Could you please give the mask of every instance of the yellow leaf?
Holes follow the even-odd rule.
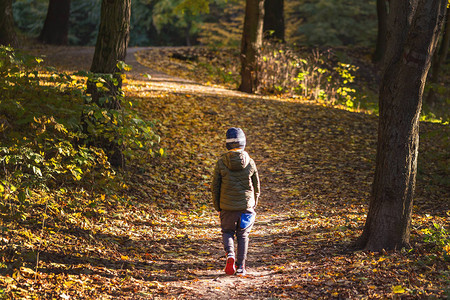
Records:
[[[29,268],[24,267],[20,267],[20,271],[23,276],[31,276],[35,274],[35,271]]]
[[[69,288],[74,284],[77,282],[73,281],[69,280],[70,281],[66,281],[63,283],[64,287]]]
[[[162,157],[164,153],[164,149],[162,147],[159,151],[159,152]]]
[[[400,293],[405,293],[405,289],[400,285],[396,285],[398,286],[394,286],[393,289],[393,293],[399,294]]]

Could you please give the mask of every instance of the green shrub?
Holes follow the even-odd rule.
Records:
[[[421,230],[423,237],[424,241],[428,243],[433,244],[436,250],[443,253],[444,257],[448,259],[450,258],[450,235],[444,227],[439,224],[433,222],[433,228],[428,228]]]
[[[40,65],[41,59],[19,53],[8,47],[0,47],[0,132],[2,140],[0,150],[0,198],[6,199],[12,197],[22,200],[28,197],[32,189],[49,189],[67,186],[82,187],[92,187],[95,182],[101,190],[103,184],[116,174],[110,164],[110,153],[108,147],[98,141],[113,141],[119,144],[125,159],[134,159],[134,155],[144,158],[154,156],[153,148],[159,143],[159,137],[152,131],[152,123],[139,118],[131,108],[131,100],[119,110],[106,109],[91,101],[91,97],[85,93],[86,78],[65,74],[59,74]],[[90,117],[86,120],[96,121],[85,127],[81,117],[84,114]],[[117,96],[125,103],[122,91]],[[88,79],[96,76],[88,73]]]
[[[259,91],[265,93],[289,93],[298,95],[307,99],[318,100],[331,105],[340,104],[353,108],[356,100],[355,95],[356,91],[352,85],[353,84],[357,67],[350,64],[339,62],[334,62],[331,58],[332,54],[329,52],[321,52],[316,49],[310,54],[302,57],[292,49],[285,45],[273,44],[265,42],[259,55],[258,60],[258,75]]]

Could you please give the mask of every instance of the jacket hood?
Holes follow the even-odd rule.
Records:
[[[231,170],[233,171],[237,171],[245,169],[250,162],[250,158],[247,152],[245,151],[230,151],[223,155],[223,161],[226,167]]]

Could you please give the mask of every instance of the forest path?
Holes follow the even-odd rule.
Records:
[[[188,254],[176,256],[180,260],[194,267],[184,270],[189,274],[188,278],[180,278],[176,280],[169,280],[164,283],[164,298],[172,296],[193,299],[245,299],[257,297],[259,287],[266,285],[274,285],[274,276],[280,277],[280,267],[272,264],[280,236],[276,237],[278,232],[291,227],[280,225],[290,220],[288,211],[274,213],[275,203],[268,206],[262,201],[263,212],[258,211],[258,217],[251,237],[247,276],[241,277],[224,275],[224,253],[222,249],[218,218],[217,214],[209,215],[204,219],[198,218],[196,222],[181,229],[190,232],[185,236],[190,236],[181,246],[195,251]],[[263,97],[248,94],[220,87],[204,85],[194,81],[172,76],[152,69],[149,61],[145,61],[146,66],[138,62],[136,53],[148,50],[150,48],[131,48],[128,52],[125,62],[133,67],[127,76],[132,80],[145,82],[142,92],[147,95],[169,94],[176,95],[178,100],[188,100],[187,105],[195,108],[187,111],[186,115],[180,115],[174,119],[194,120],[199,117],[198,113],[202,111],[203,115],[199,121],[207,126],[212,119],[219,119],[223,115],[218,108],[226,106],[223,101],[227,99],[254,99]],[[198,226],[205,231],[205,241],[200,244],[195,239]],[[183,139],[182,130],[170,131],[171,140]],[[175,102],[173,109],[167,110],[175,114],[178,107],[182,111],[186,112],[183,108],[185,104]],[[175,266],[169,276],[174,276],[184,269]],[[198,107],[199,101],[210,102],[215,103],[211,106]],[[201,134],[212,130],[204,127],[204,130],[195,129],[193,134]],[[231,127],[233,122],[244,125],[242,120],[237,119],[231,122],[227,121],[218,123],[229,123]],[[209,191],[203,189],[200,193],[205,197],[209,198]],[[168,151],[174,153],[174,149],[168,147]],[[263,187],[263,192],[267,191],[267,187]],[[197,99],[191,103],[190,98]],[[210,257],[205,261],[205,255]],[[210,174],[201,174],[208,177]],[[211,141],[216,137],[210,137]],[[218,151],[223,152],[224,148]]]
[[[176,93],[192,93],[208,95],[255,97],[255,96],[219,87],[209,86],[199,84],[194,81],[174,76],[169,75],[151,68],[151,66],[146,66],[138,62],[136,55],[139,52],[154,49],[176,49],[176,47],[130,47],[127,51],[127,55],[125,61],[128,65],[132,66],[132,70],[126,73],[130,79],[147,81],[152,83],[152,89],[162,91],[172,91]],[[35,55],[39,56],[43,55],[45,64],[58,67],[58,69],[71,72],[82,70],[89,70],[91,64],[95,49],[94,47],[56,46],[51,46],[41,45],[38,47],[34,47],[28,50]]]
[[[130,48],[126,62],[133,67],[124,84],[126,96],[135,99],[133,107],[147,120],[155,120],[155,127],[167,157],[153,159],[148,170],[133,170],[134,183],[129,189],[137,201],[133,210],[109,215],[107,223],[95,225],[102,235],[96,235],[91,247],[103,246],[98,252],[102,260],[80,261],[85,269],[91,270],[107,299],[263,299],[348,298],[353,299],[394,297],[393,286],[408,285],[411,291],[425,288],[433,293],[433,284],[427,285],[427,281],[410,281],[410,271],[415,269],[414,260],[397,255],[385,256],[381,254],[346,251],[347,246],[359,236],[364,222],[374,167],[377,121],[376,117],[288,99],[250,95],[217,86],[206,85],[153,70],[151,59],[142,66],[135,54],[156,49],[152,48]],[[255,225],[251,235],[247,277],[226,276],[223,271],[225,259],[221,243],[218,215],[211,207],[210,182],[214,164],[224,151],[225,132],[230,126],[242,127],[247,137],[247,150],[256,163],[260,174],[262,192]],[[34,54],[47,54],[46,62],[64,71],[88,70],[93,56],[94,47],[44,47],[33,50]],[[416,198],[436,200],[435,194],[422,190]]]
[[[351,178],[361,180],[361,185],[368,189],[367,173],[359,175],[353,174],[355,169],[367,170],[367,166],[356,160],[348,164],[347,151],[364,151],[356,143],[361,137],[357,135],[350,137],[344,134],[353,124],[348,112],[341,111],[329,112],[327,108],[279,100],[274,97],[251,95],[228,89],[200,84],[192,81],[162,74],[151,70],[151,61],[145,60],[146,66],[140,65],[134,54],[148,49],[133,48],[125,61],[133,66],[127,88],[130,95],[142,100],[138,107],[146,118],[162,120],[160,131],[163,138],[162,145],[169,154],[170,163],[142,176],[141,182],[147,182],[155,172],[171,174],[178,169],[188,181],[174,186],[179,192],[167,192],[175,199],[187,199],[206,203],[207,208],[198,215],[188,211],[184,224],[177,228],[179,232],[171,234],[177,239],[165,238],[163,248],[167,250],[159,257],[168,261],[155,268],[169,276],[167,280],[162,278],[156,281],[164,297],[173,297],[211,299],[238,299],[284,297],[303,298],[309,296],[339,294],[339,285],[344,285],[348,281],[343,279],[338,284],[333,278],[333,268],[340,269],[342,263],[332,267],[329,256],[342,254],[355,232],[343,234],[338,227],[346,224],[342,211],[353,211],[359,195],[347,180]],[[256,161],[261,177],[262,195],[256,222],[251,236],[248,263],[248,273],[246,277],[226,276],[223,271],[225,259],[221,243],[218,215],[210,212],[210,193],[207,187],[215,161],[224,151],[224,132],[231,126],[242,127],[246,133],[249,153]],[[373,124],[360,124],[360,130],[364,132],[373,130]],[[329,273],[320,278],[310,274],[327,273],[328,269]],[[200,186],[198,176],[203,179]],[[330,140],[335,142],[330,148]],[[346,203],[343,199],[354,202]]]
[[[156,246],[171,250],[163,250],[160,254],[161,264],[156,263],[158,272],[163,272],[165,276],[153,276],[157,287],[161,288],[162,297],[180,296],[188,298],[217,299],[247,299],[249,294],[258,295],[257,290],[265,284],[275,285],[273,276],[282,276],[280,270],[285,269],[272,263],[277,251],[273,247],[280,248],[280,232],[292,226],[282,224],[290,222],[290,210],[274,212],[278,202],[267,202],[263,200],[254,229],[251,236],[248,273],[246,277],[226,276],[223,271],[224,261],[218,219],[217,215],[209,213],[206,219],[197,219],[197,223],[190,226],[180,226],[180,232],[190,232],[185,236],[195,236],[196,226],[205,229],[205,243],[199,245],[197,241],[188,239],[183,242],[183,248],[194,250],[187,256],[176,254],[173,250],[180,246],[177,241],[159,241],[146,246],[140,245],[143,251],[151,253]],[[136,47],[128,49],[125,62],[133,68],[127,74],[127,79],[123,88],[134,97],[148,97],[151,102],[154,95],[175,95],[175,102],[170,101],[170,113],[186,112],[185,107],[198,107],[197,103],[189,102],[193,97],[198,101],[206,100],[212,101],[214,105],[199,109],[189,110],[187,115],[171,117],[177,120],[198,119],[198,112],[202,113],[203,124],[209,124],[210,119],[217,119],[223,129],[225,123],[245,125],[239,116],[232,121],[219,121],[222,115],[221,110],[225,107],[223,101],[227,99],[242,100],[261,99],[262,97],[220,87],[203,85],[194,81],[169,75],[155,70],[138,62],[136,53],[155,48]],[[44,63],[68,72],[75,72],[81,70],[89,70],[95,48],[91,47],[44,47],[32,50],[35,55],[45,54]],[[177,130],[163,135],[163,139],[177,140],[183,138],[181,132]],[[184,266],[189,266],[185,270],[188,277],[183,280],[179,275]],[[265,182],[262,188],[263,194],[270,189]],[[209,192],[202,189],[202,198],[209,197]],[[166,144],[167,151],[172,153],[177,152]],[[242,104],[236,103],[237,109],[241,111]],[[260,159],[256,159],[257,163],[267,163]],[[162,117],[158,115],[149,117],[149,119]],[[199,258],[195,258],[195,253],[201,253]],[[237,111],[233,108],[232,116]],[[142,232],[143,238],[148,234]],[[266,172],[261,171],[263,178]],[[160,114],[168,114],[160,110]],[[145,224],[143,231],[147,232]],[[164,108],[167,104],[160,104]],[[284,263],[289,260],[283,258]],[[250,141],[255,139],[249,136]],[[165,240],[164,234],[160,237]],[[216,150],[214,155],[218,158]],[[218,149],[219,153],[224,149]],[[205,261],[205,255],[209,257]]]

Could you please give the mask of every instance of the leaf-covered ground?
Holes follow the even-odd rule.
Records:
[[[365,219],[374,168],[378,117],[288,99],[247,95],[216,86],[206,86],[187,79],[196,77],[180,65],[179,77],[165,75],[142,66],[130,55],[127,61],[134,67],[126,83],[126,95],[136,99],[134,105],[143,117],[156,121],[165,155],[152,161],[145,167],[140,164],[127,166],[122,195],[99,194],[84,189],[63,198],[56,194],[42,194],[40,211],[52,216],[47,222],[43,215],[28,216],[27,222],[1,218],[1,252],[0,287],[5,298],[75,299],[84,298],[113,299],[310,299],[444,298],[449,296],[450,272],[448,261],[449,251],[448,238],[432,224],[439,224],[448,232],[450,215],[448,175],[449,157],[449,126],[421,123],[421,146],[412,235],[413,249],[387,253],[353,252],[348,248],[361,232]],[[224,254],[221,244],[218,217],[211,205],[209,186],[215,162],[224,151],[225,130],[232,126],[242,127],[247,137],[247,151],[254,158],[260,173],[262,193],[257,219],[250,241],[248,276],[242,278],[224,275]],[[42,48],[34,51],[48,54],[48,62],[66,70],[76,70],[89,67],[93,49]],[[145,65],[161,70],[173,61],[163,55],[156,59],[146,56]],[[76,212],[74,203],[83,209]],[[53,210],[49,203],[58,203]]]

